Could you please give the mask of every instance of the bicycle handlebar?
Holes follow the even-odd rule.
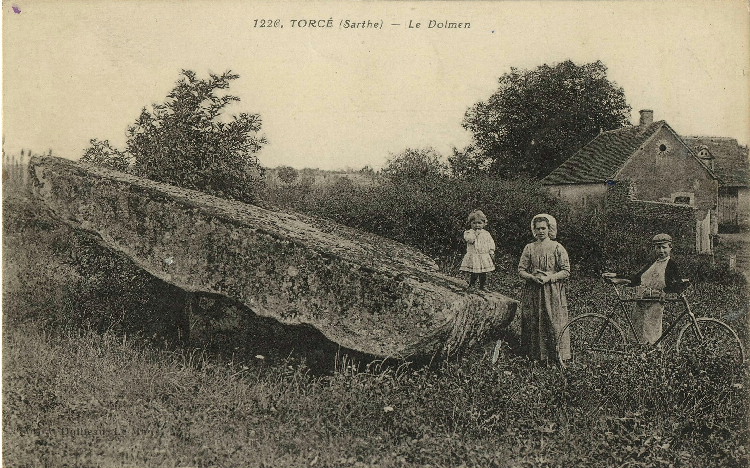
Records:
[[[601,275],[604,281],[615,286],[620,285],[624,287],[637,287],[635,286],[631,286],[629,282],[625,283],[626,282],[620,283],[614,281],[617,279],[625,279],[623,278],[617,278],[616,273],[606,272]],[[682,278],[681,283],[675,292],[666,294],[677,294],[682,295],[691,284],[691,280],[688,278]]]

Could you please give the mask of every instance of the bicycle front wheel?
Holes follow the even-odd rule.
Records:
[[[595,313],[587,313],[576,317],[567,324],[558,338],[558,355],[561,355],[560,345],[564,343],[563,336],[569,332],[571,357],[569,364],[576,365],[596,365],[624,352],[626,339],[623,331],[615,322],[603,315]]]
[[[696,326],[692,323],[686,324],[679,332],[676,343],[676,349],[678,353],[694,353],[700,357],[704,357],[711,361],[720,360],[726,360],[733,364],[740,364],[744,362],[745,358],[744,350],[741,342],[735,331],[727,324],[715,318],[703,317],[695,319],[702,338],[697,334]]]

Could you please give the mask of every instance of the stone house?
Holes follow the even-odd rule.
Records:
[[[601,133],[542,180],[551,193],[567,201],[582,210],[597,211],[606,208],[608,188],[619,183],[628,185],[631,198],[640,202],[659,203],[663,212],[678,204],[682,211],[686,205],[692,208],[694,215],[695,251],[709,254],[712,250],[712,236],[717,233],[717,214],[719,186],[719,178],[705,161],[700,159],[691,147],[663,120],[654,122],[652,110],[641,110],[639,124]]]
[[[739,145],[736,139],[721,137],[705,137],[692,136],[683,138],[684,142],[694,150],[697,155],[719,178],[718,201],[717,216],[719,232],[736,232],[743,228],[750,228],[750,160],[747,146]]]

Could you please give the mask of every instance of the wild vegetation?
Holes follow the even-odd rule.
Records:
[[[415,247],[446,263],[458,262],[465,248],[462,233],[466,226],[466,217],[472,209],[481,208],[489,219],[488,230],[498,244],[499,261],[513,263],[527,242],[531,241],[530,220],[534,215],[545,212],[555,216],[559,225],[558,240],[568,249],[577,274],[597,276],[604,271],[636,271],[651,258],[648,242],[648,232],[674,232],[667,220],[640,218],[622,209],[614,210],[593,209],[581,212],[549,194],[538,180],[522,176],[505,179],[486,174],[465,175],[451,163],[447,164],[430,148],[422,149],[408,149],[392,156],[388,163],[377,175],[377,183],[357,183],[347,178],[339,178],[330,184],[297,183],[268,185],[261,197],[264,203],[284,209],[290,209],[330,218],[340,223],[382,235]],[[712,258],[684,255],[677,248],[674,253],[694,280],[709,280],[727,284],[736,284],[744,281],[741,275],[729,272],[726,263],[715,263]]]
[[[257,201],[256,188],[262,180],[262,171],[256,154],[267,141],[260,133],[262,122],[261,115],[243,112],[229,116],[225,115],[228,105],[241,100],[226,91],[239,76],[229,71],[220,75],[212,74],[204,80],[191,70],[183,70],[181,77],[162,103],[154,103],[149,111],[144,107],[135,123],[128,127],[125,150],[116,149],[106,140],[92,139],[90,147],[85,150],[81,160],[120,171],[129,171],[146,178],[187,188],[200,190],[215,195],[251,203]]]
[[[563,369],[536,365],[514,354],[512,334],[498,364],[492,365],[483,347],[452,360],[421,367],[408,363],[386,366],[376,361],[365,367],[343,356],[330,355],[334,371],[314,373],[302,353],[282,354],[270,349],[261,354],[219,353],[185,347],[132,326],[139,317],[118,309],[119,299],[136,298],[137,288],[114,291],[109,301],[97,275],[123,265],[99,263],[81,271],[80,259],[70,258],[70,236],[27,199],[6,199],[4,205],[4,322],[3,399],[4,461],[11,466],[382,466],[499,466],[508,467],[561,466],[745,466],[748,461],[748,372],[673,354],[670,349],[648,353],[642,350],[609,361],[602,367]],[[741,284],[703,282],[697,286],[698,313],[732,318],[746,340],[747,289]],[[578,274],[570,284],[570,310],[583,313],[608,302],[601,281]],[[509,257],[491,277],[490,287],[517,296],[513,259]],[[444,260],[442,268],[455,274],[455,266]],[[394,222],[393,228],[403,233],[405,226]],[[151,285],[138,283],[147,294]],[[527,226],[517,223],[524,236]]]
[[[487,100],[478,102],[468,109],[463,120],[463,127],[473,134],[473,143],[463,151],[456,151],[452,158],[463,168],[486,167],[490,173],[506,177],[521,173],[531,177],[544,177],[603,130],[612,130],[628,124],[631,107],[627,103],[623,89],[608,79],[606,66],[600,61],[578,65],[569,60],[553,65],[544,64],[530,70],[513,68],[498,79],[498,88]]]
[[[696,467],[747,466],[747,386],[706,363],[695,365],[660,354],[627,356],[606,367],[567,372],[535,365],[511,356],[496,367],[476,355],[457,362],[444,362],[437,368],[371,368],[369,372],[352,372],[343,366],[331,376],[312,376],[304,366],[219,360],[198,351],[169,351],[109,333],[77,332],[57,333],[16,326],[7,333],[4,364],[4,461],[13,466],[339,466],[483,466],[531,467],[674,466]]]

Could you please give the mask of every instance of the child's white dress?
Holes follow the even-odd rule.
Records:
[[[481,273],[494,271],[495,267],[490,252],[495,250],[495,243],[491,235],[485,229],[476,230],[470,229],[464,232],[464,238],[467,243],[467,251],[461,263],[460,270],[472,273]]]

